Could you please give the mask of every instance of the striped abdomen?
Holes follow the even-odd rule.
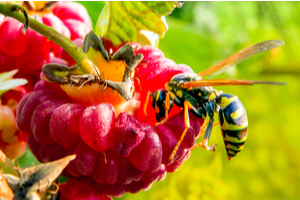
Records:
[[[236,155],[243,149],[245,141],[246,141],[247,137],[247,130],[248,122],[246,113],[245,109],[243,105],[237,97],[233,95],[229,97],[228,95],[224,94],[223,98],[227,101],[226,106],[222,108],[222,105],[219,114],[219,120],[222,132],[224,142],[228,157],[229,160]]]

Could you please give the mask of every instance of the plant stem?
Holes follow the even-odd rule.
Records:
[[[29,27],[44,36],[50,40],[51,40],[63,48],[75,61],[84,73],[87,73],[96,75],[99,74],[95,71],[98,70],[94,65],[92,61],[88,59],[87,55],[79,48],[68,38],[64,36],[55,30],[51,27],[45,25],[39,22],[35,19],[28,17],[29,19]],[[19,8],[17,9],[22,11],[22,9],[25,10],[20,5],[5,3],[0,3],[0,13],[6,16],[8,16],[13,18],[21,22],[22,24],[25,20],[25,18],[23,14],[19,12],[13,11],[12,10],[13,6]]]

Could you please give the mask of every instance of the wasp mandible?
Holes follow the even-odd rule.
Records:
[[[237,96],[223,93],[212,88],[211,86],[230,85],[251,85],[258,84],[285,85],[285,82],[259,81],[246,80],[228,79],[203,80],[202,77],[215,73],[240,62],[255,54],[269,50],[284,44],[282,40],[269,40],[248,47],[236,53],[222,61],[197,74],[191,74],[183,73],[175,75],[165,84],[165,89],[156,90],[153,94],[149,91],[144,105],[144,112],[147,116],[146,110],[150,96],[152,107],[155,109],[157,122],[155,126],[163,124],[168,120],[168,114],[174,103],[178,106],[184,108],[184,116],[185,128],[177,144],[170,155],[170,161],[173,161],[175,155],[187,131],[190,127],[188,111],[190,110],[195,116],[204,119],[208,118],[201,129],[200,136],[204,131],[204,136],[202,142],[194,146],[201,146],[210,151],[215,151],[215,145],[208,145],[209,140],[213,126],[219,123],[220,125],[229,161],[241,151],[247,138],[247,133],[248,121],[246,112],[243,105]],[[214,124],[214,114],[219,112],[219,122]]]

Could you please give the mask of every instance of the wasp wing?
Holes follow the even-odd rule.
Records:
[[[213,73],[225,70],[226,68],[237,64],[251,56],[255,54],[269,50],[275,48],[284,44],[284,41],[280,40],[269,40],[263,42],[252,45],[236,53],[220,62],[201,72],[198,75],[202,77],[209,75]]]
[[[181,87],[185,89],[192,87],[193,87],[213,86],[230,85],[249,85],[260,84],[279,85],[286,85],[286,83],[284,82],[263,81],[242,80],[236,79],[235,79],[216,79],[212,80],[198,80],[186,82],[181,83]]]

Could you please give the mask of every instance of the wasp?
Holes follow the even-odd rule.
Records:
[[[197,118],[205,119],[208,117],[200,131],[200,135],[204,134],[202,142],[195,145],[194,148],[200,146],[210,151],[215,151],[216,145],[208,145],[212,129],[216,125],[220,125],[224,143],[229,161],[243,149],[247,136],[248,121],[246,111],[243,105],[236,95],[227,94],[212,88],[212,86],[229,85],[251,85],[258,84],[285,85],[285,82],[259,81],[231,79],[205,80],[202,77],[221,71],[244,60],[250,56],[275,48],[284,44],[282,40],[269,40],[248,47],[238,52],[218,63],[203,71],[198,74],[191,74],[183,73],[175,75],[165,84],[165,89],[156,90],[153,94],[149,91],[144,105],[144,112],[147,116],[146,110],[150,96],[152,107],[155,109],[157,122],[155,126],[163,124],[168,120],[168,114],[175,103],[178,106],[183,108],[184,112],[184,118],[185,128],[178,142],[172,152],[169,159],[173,161],[177,151],[187,131],[190,127],[188,111],[191,111]],[[214,123],[214,117],[215,113],[219,113],[219,122]]]

